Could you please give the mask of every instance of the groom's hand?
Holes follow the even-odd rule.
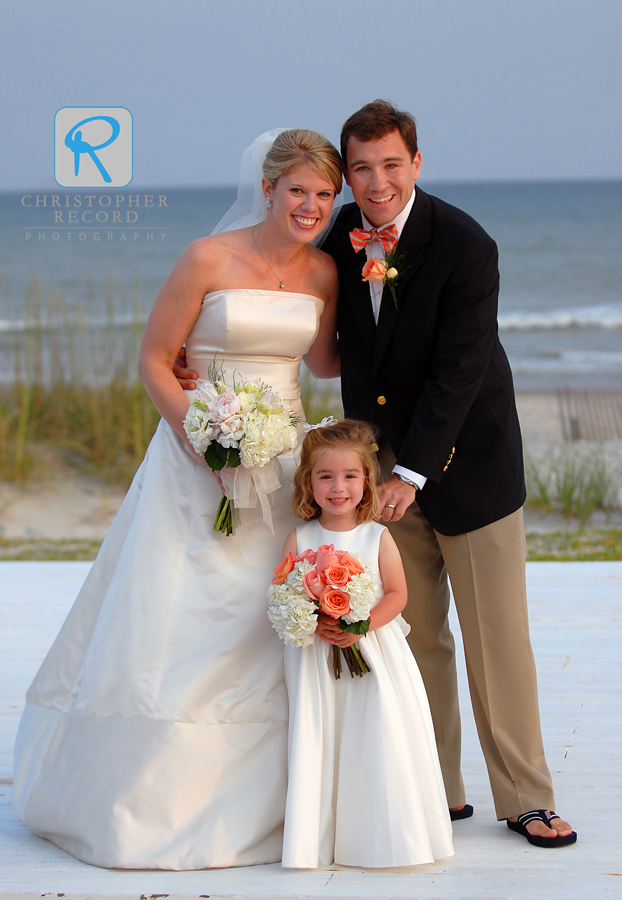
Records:
[[[190,369],[186,368],[186,350],[183,346],[178,353],[173,366],[173,373],[178,380],[181,387],[185,390],[194,390],[196,386],[197,373]]]
[[[416,494],[416,487],[403,483],[394,473],[389,480],[379,486],[378,491],[380,507],[376,521],[395,522],[400,520],[410,505],[414,502]]]

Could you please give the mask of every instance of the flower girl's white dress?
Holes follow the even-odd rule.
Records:
[[[308,869],[333,863],[361,867],[392,867],[422,864],[453,855],[450,818],[436,749],[432,722],[422,678],[403,634],[409,628],[401,616],[361,638],[358,644],[372,671],[352,679],[344,662],[340,680],[335,680],[332,667],[332,646],[318,638],[305,648],[285,647],[285,673],[289,699],[289,776],[282,866]],[[371,521],[347,532],[326,531],[316,520],[296,528],[298,553],[327,544],[367,558],[376,573],[376,603],[384,593],[378,570],[378,549],[384,526]]]
[[[14,807],[29,828],[86,862],[108,867],[188,869],[279,862],[286,791],[287,699],[283,676],[283,648],[266,615],[266,588],[287,533],[295,526],[289,492],[296,454],[282,459],[284,486],[273,495],[274,537],[262,520],[260,508],[242,511],[242,525],[233,537],[215,536],[212,527],[221,493],[213,474],[189,453],[167,424],[162,421],[75,605],[29,690],[16,745]],[[324,303],[315,297],[286,291],[236,290],[208,293],[187,344],[188,364],[204,378],[216,354],[227,376],[259,377],[273,386],[293,411],[302,416],[298,378],[300,359],[314,340]]]

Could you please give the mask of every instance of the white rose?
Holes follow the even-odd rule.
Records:
[[[240,410],[243,415],[247,415],[254,407],[256,403],[256,396],[257,395],[243,391],[238,395],[238,399],[240,404]]]
[[[244,436],[245,418],[240,415],[233,415],[219,425],[220,431],[216,439],[220,445],[226,448],[237,447],[240,440]]]
[[[217,398],[218,393],[213,383],[209,382],[204,382],[200,385],[195,398],[195,402],[198,400],[207,405],[210,402]]]

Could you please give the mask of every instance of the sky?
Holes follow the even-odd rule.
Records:
[[[133,187],[236,184],[242,150],[260,133],[274,127],[311,127],[338,143],[340,126],[348,115],[373,98],[384,97],[416,115],[425,177],[430,180],[622,179],[622,2],[616,0],[297,0],[0,0],[0,190],[54,189],[53,123],[56,110],[69,106],[123,106],[132,112],[134,143]]]

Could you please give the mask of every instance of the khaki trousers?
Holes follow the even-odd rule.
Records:
[[[414,502],[399,522],[388,524],[401,553],[408,583],[409,600],[404,615],[411,627],[409,642],[420,669],[429,699],[449,807],[461,807],[466,800],[460,769],[460,724],[454,642],[448,623],[449,599],[447,573],[451,583],[463,637],[470,694],[480,743],[486,761],[497,817],[501,819],[538,808],[554,809],[552,782],[544,755],[540,724],[535,666],[529,635],[525,580],[526,551],[522,509],[492,524],[469,533],[450,537],[434,531]],[[384,440],[379,457],[386,476],[390,473],[396,459]]]

